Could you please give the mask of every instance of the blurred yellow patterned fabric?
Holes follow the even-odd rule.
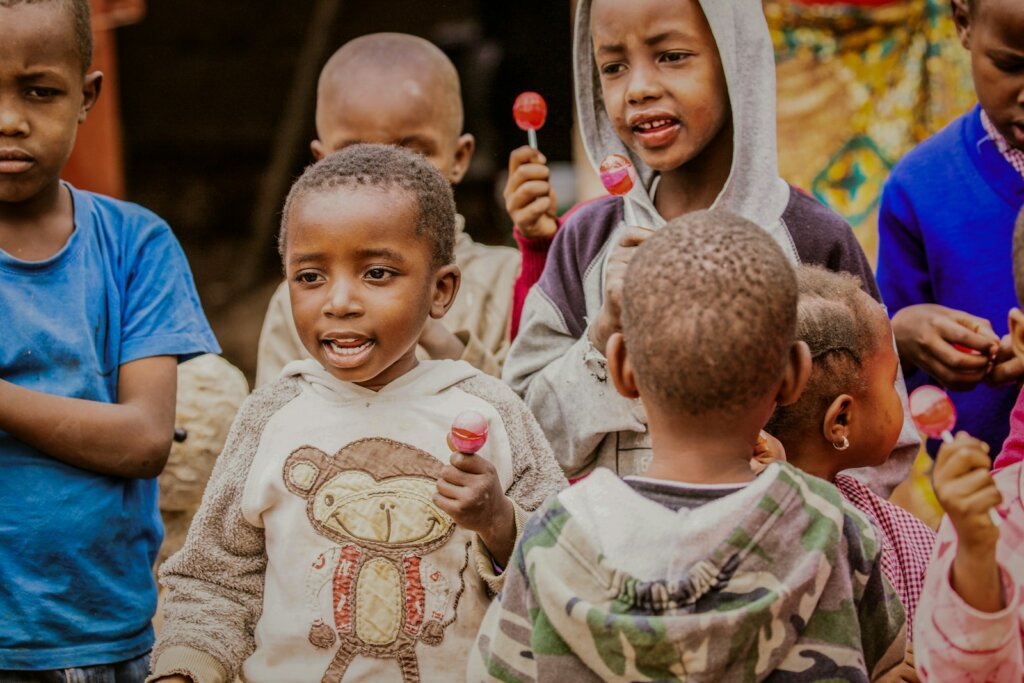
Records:
[[[875,263],[877,248],[877,212],[882,188],[891,167],[910,149],[971,107],[975,100],[970,73],[969,54],[959,45],[947,0],[896,0],[892,2],[798,2],[794,0],[766,0],[764,5],[777,57],[779,158],[781,176],[835,209],[851,223],[871,262]]]

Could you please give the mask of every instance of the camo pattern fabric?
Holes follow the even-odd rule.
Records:
[[[501,599],[491,605],[471,657],[467,681],[762,681],[795,682],[831,680],[874,681],[904,659],[906,630],[903,607],[881,571],[879,536],[864,516],[844,501],[833,486],[784,464],[758,505],[733,517],[735,526],[725,542],[690,565],[683,575],[647,581],[611,567],[594,542],[557,497],[550,499],[529,521],[509,567]]]

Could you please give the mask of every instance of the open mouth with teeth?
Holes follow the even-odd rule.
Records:
[[[676,124],[674,120],[668,118],[642,122],[634,126],[633,129],[636,132],[652,132],[664,130]]]
[[[361,364],[366,358],[375,343],[374,339],[362,338],[341,338],[337,339],[325,339],[321,341],[321,345],[324,350],[325,355],[332,365],[342,368],[355,367]]]

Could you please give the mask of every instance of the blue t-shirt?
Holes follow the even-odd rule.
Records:
[[[163,534],[157,505],[157,481],[105,476],[67,465],[0,431],[0,669],[51,669],[116,662],[143,654],[153,645],[151,618],[156,608],[157,588],[151,572]],[[167,224],[144,208],[69,187],[74,205],[74,230],[64,248],[46,261],[24,262],[0,250],[0,308],[4,316],[0,337],[0,378],[48,394],[115,403],[120,365],[156,355],[177,355],[181,359],[220,350],[202,311],[185,256]]]
[[[1017,305],[1013,275],[1012,249],[1014,222],[1024,202],[1024,179],[1000,153],[981,123],[980,108],[976,107],[906,155],[895,167],[884,188],[879,218],[880,244],[877,277],[884,301],[891,314],[913,304],[935,303],[988,319],[1000,338],[1008,332],[1008,312]],[[971,391],[950,393],[959,415],[957,427],[989,443],[993,458],[1000,451],[1009,431],[1009,418],[1018,393],[1015,387],[993,387],[981,383]],[[907,373],[908,389],[933,380],[917,369]],[[929,451],[934,454],[939,442],[930,442]]]

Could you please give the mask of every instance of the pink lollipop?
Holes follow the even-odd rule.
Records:
[[[527,131],[529,143],[532,148],[538,149],[536,131],[544,126],[547,114],[547,105],[542,96],[535,92],[528,91],[520,94],[516,99],[513,106],[513,114],[515,122],[520,129]]]
[[[628,197],[635,184],[636,178],[636,171],[634,166],[628,158],[620,154],[610,154],[601,162],[599,169],[599,173],[602,184],[610,194],[623,197],[626,223],[630,225],[640,225],[637,221]]]
[[[474,454],[480,450],[486,442],[489,428],[489,424],[486,418],[478,412],[471,410],[466,410],[457,415],[453,422],[450,434],[451,444],[460,452],[466,454]]]
[[[946,444],[953,441],[952,431],[955,426],[957,417],[956,410],[949,396],[940,388],[930,385],[924,385],[914,390],[909,397],[909,405],[911,416],[919,431],[927,437],[933,439],[942,439]]]
[[[909,405],[910,413],[915,425],[922,434],[931,439],[942,439],[946,444],[954,441],[952,431],[955,426],[957,416],[955,408],[949,396],[940,388],[930,385],[923,385],[912,392],[909,397]],[[1005,512],[996,507],[990,510],[990,516],[996,526],[1001,526],[1001,516],[1005,516]]]

